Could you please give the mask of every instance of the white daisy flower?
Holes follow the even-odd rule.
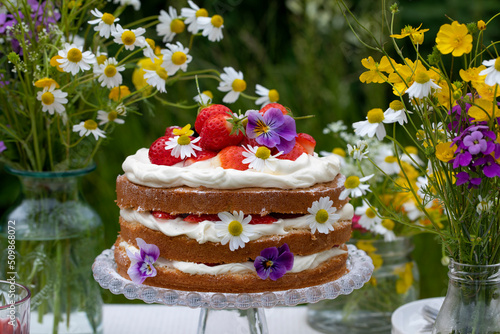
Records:
[[[167,150],[172,149],[171,153],[173,157],[184,159],[192,156],[196,156],[195,150],[202,151],[201,147],[195,145],[202,137],[198,137],[192,140],[188,135],[181,135],[179,136],[175,136],[171,138],[166,142],[165,149]]]
[[[168,12],[161,10],[158,18],[160,22],[156,27],[156,30],[159,37],[163,36],[163,42],[168,42],[172,41],[176,34],[182,33],[185,29],[185,24],[179,17],[175,8],[169,5]]]
[[[223,237],[220,244],[225,245],[229,242],[229,247],[231,251],[233,251],[239,248],[244,248],[246,243],[250,241],[250,238],[255,234],[253,225],[248,225],[251,220],[251,215],[244,217],[243,211],[233,211],[233,213],[226,212],[218,213],[218,216],[221,221],[215,223],[215,227],[217,231],[217,237]]]
[[[143,48],[146,44],[145,36],[141,36],[147,31],[142,27],[135,29],[123,29],[118,23],[116,26],[116,32],[112,33],[112,35],[114,38],[114,42],[121,45],[124,45],[125,49],[132,50],[136,47]]]
[[[418,167],[419,166],[423,165],[424,163],[420,158],[418,155],[418,150],[419,149],[414,146],[406,146],[405,149],[408,154],[404,153],[403,153],[400,160],[411,164]]]
[[[114,4],[118,4],[121,6],[125,6],[129,5],[133,6],[135,11],[136,11],[140,10],[141,4],[140,0],[114,0],[113,2]],[[109,1],[111,0],[107,0]]]
[[[356,160],[360,161],[364,159],[369,152],[368,149],[368,144],[367,142],[363,140],[358,140],[354,146],[352,146],[349,144],[347,144],[348,151],[348,155],[353,157]]]
[[[98,110],[97,119],[101,121],[99,124],[100,126],[109,122],[114,122],[118,124],[123,124],[126,122],[122,119],[118,118],[119,114],[117,110],[112,110],[114,111],[107,112],[103,110]]]
[[[224,67],[224,73],[221,74],[220,77],[222,81],[219,84],[218,90],[224,92],[229,92],[224,96],[223,101],[225,103],[234,103],[239,97],[240,93],[246,89],[246,83],[243,79],[243,75],[242,71],[238,72],[231,67]]]
[[[112,33],[116,32],[116,27],[114,23],[120,20],[116,18],[111,14],[107,13],[101,13],[97,8],[92,10],[91,9],[91,14],[98,18],[94,20],[88,21],[88,23],[93,25],[96,24],[98,25],[93,29],[98,32],[100,36],[105,38],[109,38]]]
[[[186,72],[188,64],[192,61],[192,56],[188,54],[190,49],[184,47],[179,41],[175,44],[166,44],[167,49],[163,49],[161,52],[163,55],[163,61],[161,65],[168,72],[170,76],[173,76],[179,69]]]
[[[384,221],[383,219],[381,223],[376,223],[372,225],[372,231],[377,234],[380,235],[384,236],[384,241],[388,242],[393,241],[394,241],[396,237],[394,232],[390,229],[389,229],[385,226],[384,225]]]
[[[389,108],[384,112],[385,118],[387,119],[387,123],[393,123],[397,122],[401,125],[403,125],[408,122],[405,105],[399,100],[394,100],[389,104]],[[412,113],[410,112],[408,111],[408,113]]]
[[[120,72],[125,70],[125,66],[123,65],[118,66],[118,61],[114,58],[109,58],[104,61],[104,63],[94,67],[94,73],[98,76],[98,80],[101,84],[102,87],[112,88],[121,85],[123,80],[122,76]]]
[[[146,42],[143,51],[144,56],[151,59],[151,60],[154,64],[156,58],[158,58],[158,57],[155,53],[155,44],[154,40],[150,39],[151,38],[146,38]]]
[[[367,120],[353,123],[353,127],[357,135],[362,137],[366,135],[370,137],[376,135],[378,140],[383,140],[386,135],[386,131],[383,123],[390,123],[391,121],[386,119],[385,115],[382,109],[378,108],[374,108],[369,111],[367,115]]]
[[[326,134],[333,132],[334,133],[338,133],[347,130],[347,127],[342,120],[341,120],[327,124],[326,128],[323,129],[323,133]]]
[[[73,129],[72,127],[73,132],[78,132],[80,137],[87,136],[91,134],[92,134],[97,141],[99,136],[100,137],[105,138],[105,132],[102,130],[98,128],[98,124],[93,120],[89,119],[90,120],[83,121],[76,125],[73,125]]]
[[[356,207],[355,212],[356,215],[360,216],[358,223],[364,228],[371,231],[373,227],[374,224],[379,224],[383,221],[382,220],[377,214],[377,209],[365,202],[364,201],[362,206]]]
[[[481,195],[478,195],[478,198],[479,202],[476,208],[476,210],[478,214],[483,214],[481,213],[486,212],[490,211],[493,206],[493,201],[491,200],[487,201],[487,198],[483,199]]]
[[[279,99],[279,94],[277,90],[275,89],[268,89],[258,84],[256,84],[256,94],[260,96],[262,96],[256,100],[256,104],[261,106],[261,108],[270,103],[274,103],[278,101]]]
[[[194,101],[201,105],[207,105],[211,103],[213,99],[213,95],[211,91],[207,90],[205,91],[204,91],[194,97],[193,98]]]
[[[344,189],[339,196],[339,200],[343,200],[350,196],[353,198],[359,197],[366,194],[367,191],[370,192],[369,185],[362,183],[372,178],[375,174],[371,174],[371,175],[361,178],[355,175],[349,176],[344,183]]]
[[[224,27],[223,22],[224,22],[223,18],[219,15],[215,15],[212,17],[198,17],[197,22],[199,29],[202,29],[202,35],[207,37],[211,42],[220,41],[223,37],[222,28]]]
[[[418,189],[417,192],[418,195],[425,201],[426,201],[426,196],[425,192],[428,191],[428,186],[429,182],[427,177],[425,176],[420,176],[418,177],[417,178],[416,185]]]
[[[276,157],[282,154],[284,152],[280,152],[272,156],[270,149],[264,146],[257,146],[253,147],[249,145],[243,148],[246,150],[241,154],[246,158],[242,162],[245,164],[249,164],[249,168],[262,172],[268,169],[272,171],[276,171],[276,163],[279,161]]]
[[[187,29],[190,33],[195,34],[200,30],[197,20],[198,17],[208,17],[208,12],[205,8],[201,8],[192,1],[188,0],[188,3],[191,8],[181,8],[181,17],[185,17],[184,23],[188,25]]]
[[[82,47],[77,46],[74,44],[65,43],[63,49],[58,52],[58,54],[61,58],[57,60],[59,66],[64,72],[68,72],[74,75],[81,70],[83,71],[91,69],[90,65],[95,63],[96,59],[94,55],[89,51],[82,52]]]
[[[328,234],[330,231],[334,231],[333,224],[340,219],[340,215],[335,213],[337,210],[333,205],[333,201],[328,197],[321,197],[318,201],[314,201],[308,211],[311,214],[306,216],[306,221],[311,229],[311,233],[315,233],[316,230],[320,233]]]
[[[439,90],[442,88],[434,83],[434,82],[425,71],[421,71],[416,73],[414,82],[405,92],[408,93],[410,100],[415,99],[413,98],[421,99],[430,95],[432,90],[432,89]]]
[[[118,115],[122,116],[126,116],[127,114],[126,106],[122,103],[121,103],[115,108],[115,112],[116,111]]]
[[[163,68],[162,67],[158,67],[156,71],[154,70],[150,70],[144,69],[145,73],[144,78],[148,84],[154,87],[159,91],[163,93],[166,93],[166,80],[168,77],[167,71]]]
[[[385,173],[389,175],[397,174],[401,171],[397,158],[393,153],[392,150],[386,150],[384,149],[379,152],[375,158],[375,164]]]
[[[423,211],[421,211],[413,200],[411,200],[404,203],[403,204],[403,208],[405,213],[409,220],[413,222],[417,220],[421,217],[425,215]]]
[[[68,94],[62,91],[63,90],[55,89],[57,84],[53,83],[49,87],[45,86],[42,91],[37,93],[37,98],[42,104],[42,112],[49,112],[50,115],[52,115],[56,112],[61,115],[64,114],[65,109],[63,105],[69,101],[66,98]]]
[[[499,84],[500,86],[500,57],[497,58],[483,61],[483,65],[487,66],[487,68],[479,72],[479,76],[486,75],[485,82],[487,85],[492,86]]]

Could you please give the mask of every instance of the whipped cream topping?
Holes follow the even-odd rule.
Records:
[[[212,275],[235,273],[255,272],[254,262],[236,263],[222,264],[214,266],[189,262],[176,261],[165,259],[160,257],[155,264],[156,267],[163,267],[176,269],[182,272],[197,275],[201,275],[205,274]],[[332,257],[347,253],[347,252],[337,247],[332,248],[332,249],[318,253],[306,256],[294,256],[294,264],[291,273],[296,273],[315,268]],[[139,250],[125,241],[121,241],[120,246],[133,252],[139,252]]]
[[[215,228],[215,222],[211,221],[203,221],[199,223],[191,223],[183,221],[181,217],[174,219],[157,219],[149,212],[141,212],[130,209],[120,209],[120,215],[125,221],[133,223],[135,222],[153,230],[159,231],[168,236],[172,237],[184,235],[192,239],[196,239],[198,243],[213,242],[221,242],[222,238],[217,236],[217,232]],[[296,229],[310,229],[306,219],[307,215],[294,218],[279,219],[272,224],[258,224],[254,225],[255,233],[249,240],[256,240],[262,236],[277,235],[285,235]],[[353,206],[348,203],[337,213],[340,214],[340,220],[351,220],[353,216]],[[334,228],[342,223],[340,221],[334,224]]]
[[[257,187],[287,189],[307,188],[317,183],[332,181],[339,174],[340,162],[335,155],[320,157],[316,154],[312,155],[304,154],[294,161],[284,159],[277,161],[275,171],[268,170],[261,172],[251,169],[243,171],[231,169],[225,169],[221,167],[218,157],[197,162],[185,167],[180,163],[173,166],[156,165],[151,163],[148,156],[148,149],[142,148],[133,155],[127,157],[122,166],[124,172],[129,181],[141,185],[156,188],[166,188],[183,186],[194,187],[205,187],[215,189],[236,189],[248,187]]]

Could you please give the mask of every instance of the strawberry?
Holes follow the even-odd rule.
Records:
[[[205,122],[200,134],[201,139],[200,139],[199,143],[201,147],[207,150],[219,151],[228,146],[238,145],[242,140],[244,136],[243,132],[238,129],[234,131],[234,125],[233,121],[234,119],[226,115],[217,114],[208,118]]]
[[[316,145],[316,141],[315,140],[311,135],[304,133],[298,133],[296,140],[306,151],[310,156],[314,153],[314,149]]]
[[[223,105],[218,104],[214,104],[204,108],[199,112],[195,122],[195,129],[198,134],[201,134],[202,129],[206,120],[212,116],[217,114],[222,115],[228,116],[228,113],[232,113],[232,111],[227,107]]]
[[[198,161],[201,161],[209,159],[215,157],[217,154],[217,152],[205,150],[200,150],[202,151],[196,151],[196,157],[192,156],[188,158],[184,161],[184,167],[188,166]]]
[[[300,144],[296,141],[294,146],[292,150],[289,152],[288,153],[277,156],[278,159],[285,159],[294,161],[304,153],[307,153],[306,149]]]
[[[239,146],[228,146],[219,152],[218,156],[220,160],[221,166],[226,169],[247,170],[249,165],[241,163],[245,158],[241,153],[245,151],[243,147]]]
[[[183,219],[184,221],[192,223],[197,223],[205,221],[220,221],[220,219],[217,214],[207,214],[197,215],[191,214],[189,215]]]
[[[266,216],[252,215],[252,220],[248,223],[252,225],[263,224],[271,224],[277,221],[278,219],[275,218],[270,216]]]
[[[261,108],[259,112],[259,113],[263,115],[267,112],[266,111],[270,109],[271,108],[277,108],[281,110],[283,114],[283,115],[287,115],[289,112],[289,110],[285,107],[282,105],[278,103],[270,103]]]
[[[245,147],[249,145],[253,147],[257,146],[257,147],[262,145],[258,144],[255,138],[249,138],[246,136],[245,135],[240,145]]]
[[[160,219],[168,220],[170,219],[174,219],[178,217],[177,215],[173,215],[162,211],[151,211],[151,213],[155,218]]]
[[[165,131],[165,136],[171,138],[169,137],[174,137],[175,135],[173,134],[173,130],[176,129],[183,129],[179,126],[169,126],[171,127],[167,127]]]
[[[180,157],[176,158],[171,153],[172,150],[166,150],[165,148],[166,142],[171,138],[164,136],[157,139],[150,147],[148,154],[150,162],[154,164],[171,166],[183,160]]]

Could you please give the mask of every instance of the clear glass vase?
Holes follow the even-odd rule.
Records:
[[[347,333],[351,334],[364,333],[391,333],[391,316],[393,311],[402,305],[417,299],[419,294],[419,274],[416,264],[411,258],[411,252],[413,248],[413,244],[410,238],[401,237],[388,243],[383,240],[353,240],[349,242],[355,244],[357,248],[364,250],[372,258],[375,268],[371,280],[361,289],[353,291],[350,295],[340,296],[335,299],[322,301],[308,306],[308,314],[307,319],[310,326],[319,331],[326,333]]]
[[[463,264],[451,261],[449,268],[449,282],[447,294],[437,317],[432,334],[470,334],[475,333],[487,334],[500,333],[500,264],[490,265],[475,265]]]
[[[95,169],[95,165],[88,168],[61,172],[35,172],[16,170],[6,167],[6,171],[17,176],[21,183],[21,195],[16,204],[3,215],[0,222],[0,241],[2,253],[0,253],[0,276],[15,277],[16,282],[26,285],[32,291],[31,306],[31,333],[58,333],[102,333],[102,300],[99,287],[93,278],[91,267],[95,258],[104,248],[103,227],[100,217],[81,196],[79,179]],[[9,253],[9,248],[15,250],[15,254]]]

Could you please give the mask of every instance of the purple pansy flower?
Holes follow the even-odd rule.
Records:
[[[483,137],[484,137],[482,133],[479,131],[475,131],[470,134],[471,135],[466,135],[463,140],[464,145],[465,145],[470,153],[471,154],[475,155],[486,151],[488,147],[487,142]]]
[[[265,279],[269,278],[274,281],[282,277],[285,273],[293,268],[294,258],[293,253],[290,252],[289,247],[285,242],[280,248],[274,247],[267,248],[261,251],[260,256],[257,256],[254,262],[254,266],[257,272],[257,274],[261,279]]]
[[[481,182],[481,178],[474,178],[470,176],[467,172],[459,172],[456,176],[456,185],[468,184],[468,188],[472,188],[472,187],[476,188]]]
[[[246,133],[249,138],[255,139],[258,144],[271,148],[275,147],[280,151],[287,153],[291,151],[295,144],[295,139],[297,135],[295,121],[290,115],[283,115],[281,110],[277,108],[270,108],[263,116],[256,110],[247,111],[248,121],[246,128]]]
[[[156,269],[153,265],[157,260],[160,254],[159,248],[153,244],[147,244],[144,240],[140,238],[136,238],[137,245],[139,246],[139,252],[133,252],[128,249],[126,250],[128,256],[131,261],[131,265],[128,270],[127,273],[133,282],[137,284],[142,284],[147,277],[154,277],[157,273]]]

